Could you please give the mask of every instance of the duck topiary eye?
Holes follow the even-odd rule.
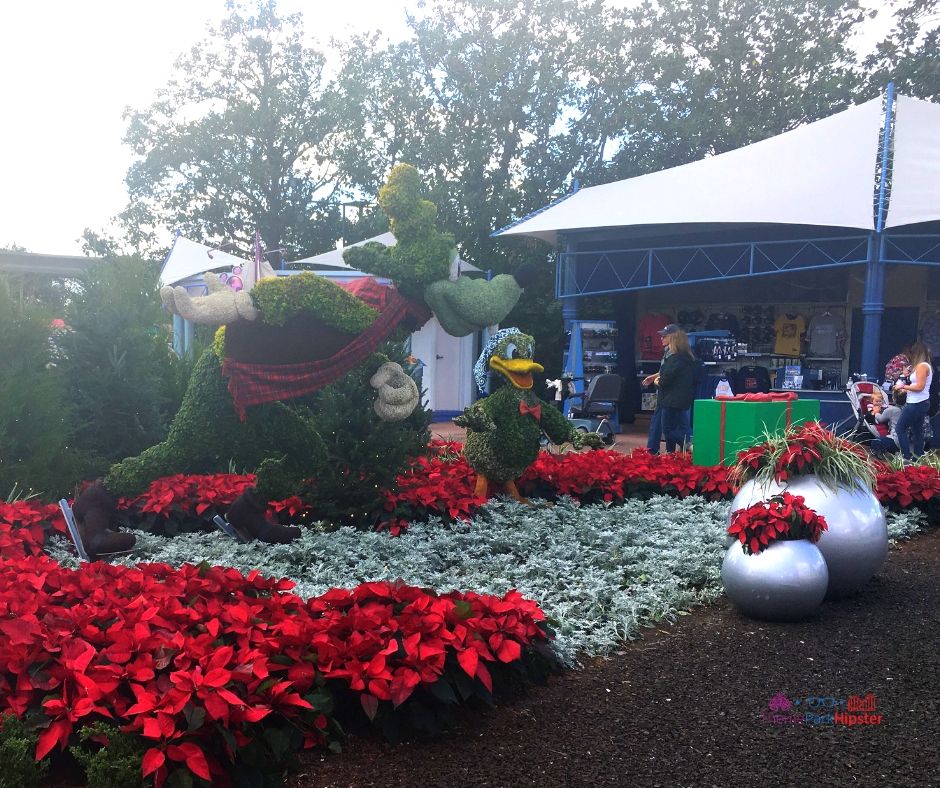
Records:
[[[503,355],[504,358],[509,359],[514,359],[519,357],[519,351],[515,343],[510,342],[506,346]]]

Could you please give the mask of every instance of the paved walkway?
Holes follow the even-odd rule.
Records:
[[[635,423],[622,425],[622,431],[616,437],[615,444],[610,448],[625,453],[630,453],[633,449],[646,446],[650,414],[637,414]],[[464,441],[466,430],[455,425],[451,421],[433,423],[430,428],[432,437],[438,439]]]

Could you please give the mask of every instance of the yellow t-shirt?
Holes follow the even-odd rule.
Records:
[[[781,313],[775,320],[775,338],[774,355],[797,357],[801,354],[801,339],[806,330],[806,323],[804,318],[800,315],[789,316]]]

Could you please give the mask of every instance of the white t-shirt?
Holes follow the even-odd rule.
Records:
[[[906,402],[912,404],[922,402],[929,399],[929,390],[931,385],[933,373],[932,365],[928,363],[929,370],[926,383],[921,391],[907,391]],[[920,363],[914,369],[911,375],[911,385],[916,385],[918,382],[918,371]]]
[[[729,381],[726,378],[722,378],[717,384],[714,396],[716,397],[725,396],[735,396]]]

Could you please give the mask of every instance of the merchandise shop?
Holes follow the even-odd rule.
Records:
[[[881,381],[887,361],[916,340],[923,340],[940,356],[940,180],[928,174],[940,170],[940,140],[931,130],[940,127],[940,105],[894,95],[890,86],[886,95],[762,142],[675,168],[612,183],[580,189],[495,234],[499,237],[519,235],[543,239],[557,247],[556,290],[571,337],[564,368],[586,389],[599,374],[617,374],[623,379],[620,419],[628,422],[634,413],[655,408],[656,391],[640,383],[662,363],[663,346],[657,331],[671,323],[687,331],[700,368],[698,399],[731,394],[792,392],[800,399],[818,400],[821,421],[834,425],[853,414],[845,385],[860,376]],[[614,306],[606,321],[592,320],[590,296],[604,296]]]

